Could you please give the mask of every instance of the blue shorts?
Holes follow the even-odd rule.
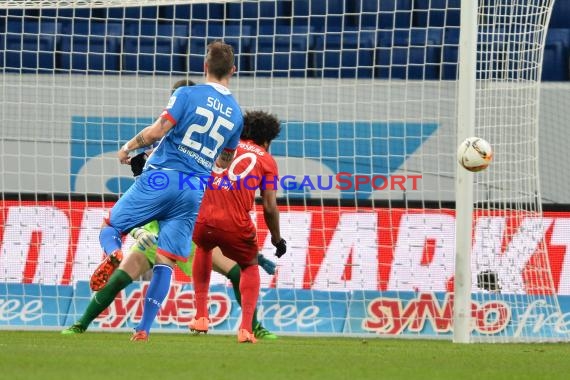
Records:
[[[174,260],[186,262],[190,254],[193,230],[206,185],[197,177],[190,177],[177,171],[169,170],[146,170],[139,176],[135,182],[115,204],[111,210],[107,223],[122,233],[128,233],[132,228],[142,226],[153,220],[157,220],[159,224],[158,244],[157,253]],[[180,178],[184,178],[184,184],[179,184]]]

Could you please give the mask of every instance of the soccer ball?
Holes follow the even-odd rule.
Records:
[[[462,142],[458,148],[457,153],[457,158],[460,165],[467,170],[473,172],[478,172],[487,168],[491,162],[493,157],[493,154],[491,146],[486,140],[478,137],[469,137]]]

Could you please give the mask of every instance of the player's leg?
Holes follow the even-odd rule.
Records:
[[[139,178],[115,204],[110,211],[101,228],[99,238],[101,246],[106,256],[102,263],[100,264],[91,277],[90,284],[92,290],[96,291],[104,287],[112,273],[119,265],[122,260],[122,236],[133,228],[140,226],[154,219],[161,211],[166,202],[167,197],[172,194],[176,195],[176,189],[166,189],[162,191],[157,191],[149,187],[147,177],[149,173],[144,173]],[[174,175],[172,172],[168,175]]]
[[[249,228],[234,234],[224,234],[220,232],[214,236],[221,236],[219,246],[223,254],[238,263],[241,269],[240,282],[240,288],[242,303],[242,318],[238,334],[238,342],[243,343],[255,343],[256,339],[253,333],[252,322],[256,307],[259,294],[260,284],[259,269],[257,259],[258,251],[256,230],[253,224]]]
[[[135,328],[135,332],[130,340],[134,341],[146,341],[150,332],[151,327],[159,311],[163,301],[167,296],[169,291],[173,269],[176,261],[157,253],[156,262],[153,268],[153,275],[144,298],[144,305],[143,314],[140,322]]]
[[[240,263],[241,269],[241,273],[240,290],[242,294],[242,319],[238,335],[238,342],[243,343],[248,342],[255,343],[255,338],[253,332],[252,325],[253,317],[255,313],[259,294],[260,285],[259,268],[257,262],[257,257],[254,260],[247,263]]]
[[[82,316],[78,321],[68,328],[62,331],[62,334],[72,334],[83,333],[88,327],[113,301],[119,292],[128,286],[134,280],[150,269],[151,265],[146,255],[142,252],[133,249],[122,262],[119,267],[111,276],[106,286],[96,293],[95,293]]]
[[[211,251],[215,246],[210,237],[214,236],[208,228],[200,223],[196,223],[193,239],[196,245],[196,249],[194,255],[192,269],[192,278],[195,295],[195,302],[196,314],[189,325],[190,330],[197,333],[202,332],[206,333],[208,330],[209,317],[207,304],[210,279],[212,268],[212,256]]]
[[[176,261],[187,261],[191,250],[191,241],[195,220],[197,216],[203,193],[195,190],[178,191],[174,197],[168,201],[168,218],[159,221],[158,246],[156,260],[153,270],[153,276],[144,298],[144,306],[142,319],[136,327],[132,340],[137,341],[147,341],[151,326],[159,311],[161,306],[169,291],[173,269]]]
[[[223,255],[219,248],[214,248],[212,252],[212,256],[213,270],[223,275],[229,279],[231,283],[236,301],[241,306],[241,295],[240,286],[241,268],[235,261]],[[256,338],[269,339],[277,339],[277,335],[273,334],[260,323],[258,319],[258,311],[256,307],[253,314],[252,325],[253,332]]]
[[[197,246],[194,258],[192,271],[193,275],[192,279],[195,293],[195,303],[196,313],[189,325],[189,329],[193,332],[198,333],[202,332],[207,333],[209,324],[208,301],[209,285],[212,266],[212,258],[211,251],[206,250],[199,246]]]
[[[155,216],[161,212],[168,199],[168,196],[176,196],[176,190],[167,188],[160,191],[149,187],[148,177],[150,172],[145,172],[134,183],[119,199],[111,209],[101,228],[99,238],[101,246],[105,254],[109,255],[122,248],[122,236],[135,227],[139,227],[156,218]],[[174,173],[164,172],[172,175]]]

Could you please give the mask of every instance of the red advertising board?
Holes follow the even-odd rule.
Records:
[[[262,286],[269,287],[328,290],[445,291],[452,287],[455,250],[455,220],[453,210],[423,209],[398,209],[355,207],[288,206],[281,208],[281,223],[284,237],[288,240],[289,253],[278,260],[278,274],[262,277]],[[55,284],[65,285],[88,279],[102,257],[98,239],[99,228],[102,220],[112,203],[71,201],[60,202],[22,201],[6,201],[0,201],[0,282]],[[570,212],[545,212],[543,217],[512,212],[506,215],[497,213],[477,215],[474,228],[473,261],[477,268],[494,270],[505,280],[503,290],[516,290],[522,286],[527,293],[545,292],[544,288],[537,288],[535,284],[553,284],[559,294],[570,294],[570,261],[565,259],[570,250]],[[270,257],[273,251],[260,209],[252,216],[258,223],[260,250]],[[546,266],[546,256],[550,264],[552,279],[548,278],[548,272],[540,270]],[[175,278],[183,283],[188,280],[178,270]]]

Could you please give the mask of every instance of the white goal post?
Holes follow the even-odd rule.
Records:
[[[543,217],[539,181],[538,149],[540,81],[544,48],[553,1],[529,1],[515,2],[493,1],[462,1],[458,94],[458,144],[467,137],[476,136],[492,140],[495,151],[493,169],[475,175],[458,166],[456,180],[456,252],[454,322],[454,341],[462,343],[473,341],[497,341],[497,337],[473,336],[474,318],[472,303],[501,302],[507,300],[516,306],[509,309],[516,321],[512,337],[507,334],[499,341],[537,340],[526,335],[525,330],[536,328],[536,321],[547,315],[561,315],[544,238],[545,224]],[[474,201],[478,220],[500,217],[513,223],[525,226],[523,234],[504,231],[494,223],[478,223],[474,233],[473,229]],[[498,240],[528,239],[533,242],[533,249],[507,249],[504,255]],[[542,325],[544,332],[543,340],[561,340],[558,317]],[[513,272],[494,270],[495,262],[508,260]],[[523,267],[532,266],[531,280],[524,282]],[[540,257],[535,263],[529,264],[533,254]],[[505,111],[505,116],[497,117],[497,110]],[[481,282],[486,283],[481,290]]]
[[[277,115],[283,124],[282,133],[270,146],[280,170],[279,197],[282,230],[290,251],[277,261],[259,205],[252,214],[258,224],[260,251],[277,262],[277,275],[262,273],[258,315],[265,326],[278,334],[448,339],[459,342],[567,341],[570,334],[564,326],[570,308],[570,262],[561,249],[570,230],[567,212],[543,211],[539,179],[539,147],[547,162],[556,162],[560,150],[539,140],[539,128],[561,125],[553,102],[569,94],[564,84],[541,85],[543,54],[553,0],[363,0],[123,1],[0,1],[0,329],[39,328],[58,330],[77,320],[92,296],[86,281],[102,259],[98,236],[102,216],[133,181],[130,167],[118,164],[115,150],[158,115],[168,102],[171,86],[180,79],[203,80],[203,57],[208,42],[221,37],[235,48],[237,72],[229,85],[243,109],[264,109]],[[190,280],[177,270],[174,283],[153,331],[184,332],[194,312]],[[141,317],[141,297],[149,283],[141,280],[130,285],[91,327],[95,330],[132,328]],[[213,274],[211,309],[214,333],[234,333],[241,312],[224,275]],[[472,175],[456,165],[456,145],[467,136],[480,136],[491,143],[496,154],[489,169]],[[553,200],[560,185],[551,175],[541,178]]]

